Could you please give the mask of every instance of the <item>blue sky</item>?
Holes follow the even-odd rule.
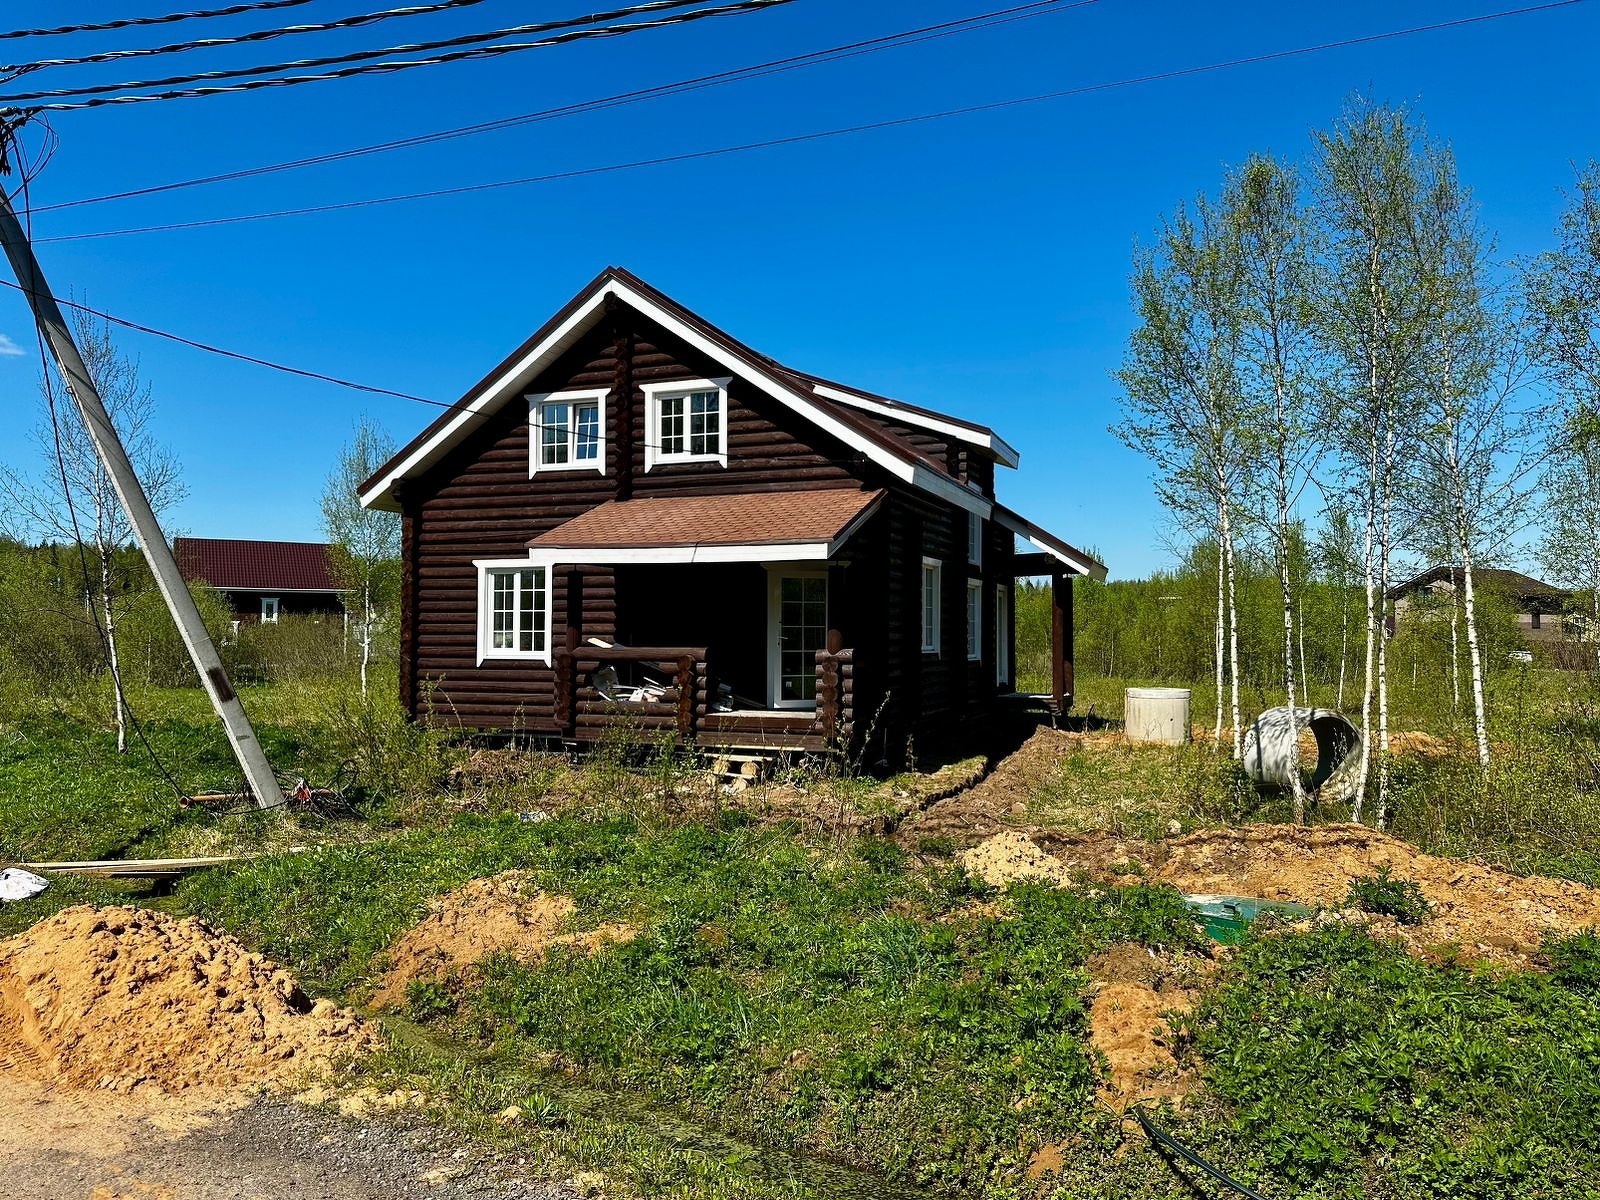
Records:
[[[265,358],[447,401],[455,399],[607,263],[622,264],[762,351],[801,368],[992,425],[1023,452],[1021,469],[1001,479],[1001,497],[1077,544],[1099,548],[1117,578],[1169,565],[1167,523],[1153,497],[1146,465],[1105,431],[1117,415],[1116,369],[1131,322],[1126,281],[1132,248],[1178,200],[1217,186],[1226,167],[1259,150],[1298,158],[1354,90],[1417,106],[1435,135],[1449,140],[1506,257],[1546,248],[1575,164],[1600,155],[1600,3],[849,137],[478,194],[182,231],[50,243],[49,237],[220,217],[594,167],[1109,82],[1515,7],[1490,3],[1209,4],[1106,0],[1001,27],[678,97],[328,166],[37,215],[38,252],[54,288],[134,320]],[[1001,0],[870,4],[801,0],[763,13],[480,62],[250,94],[59,114],[60,149],[32,191],[40,206],[533,111],[1006,7]],[[156,432],[182,460],[190,497],[167,516],[169,530],[209,536],[319,538],[319,497],[334,456],[363,412],[406,442],[436,411],[403,401],[363,396],[125,333],[157,398]],[[60,86],[288,58],[514,24],[531,18],[526,5],[494,0],[449,16],[272,42],[254,49],[34,74],[29,83]],[[37,363],[25,305],[0,295],[0,351],[0,462],[32,466],[25,433],[38,421]],[[13,58],[149,44],[266,24],[268,16],[0,46]],[[105,18],[103,5],[12,0],[3,19],[10,28]],[[281,15],[308,22],[384,6],[319,0]],[[169,0],[139,0],[140,11],[185,7]],[[541,3],[534,19],[568,11]]]

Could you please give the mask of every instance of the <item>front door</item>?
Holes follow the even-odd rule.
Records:
[[[826,648],[828,623],[826,571],[772,569],[769,573],[768,635],[769,639],[769,702],[773,708],[813,708],[816,701],[816,653]]]

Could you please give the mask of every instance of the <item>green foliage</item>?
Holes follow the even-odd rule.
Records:
[[[1561,985],[1593,995],[1600,995],[1600,930],[1590,928],[1566,937],[1547,941],[1542,948],[1551,968],[1551,978]]]
[[[1382,866],[1374,876],[1355,877],[1350,882],[1346,904],[1370,913],[1391,916],[1401,924],[1412,925],[1424,923],[1432,916],[1433,909],[1419,885],[1412,881],[1395,878],[1388,866]]]
[[[508,1063],[556,1060],[609,1089],[670,1105],[727,1128],[744,1129],[952,1190],[1020,1183],[1018,1151],[1092,1127],[1095,1068],[1085,1051],[1084,960],[1096,950],[1127,939],[1153,946],[1196,946],[1200,936],[1179,896],[1167,888],[1012,889],[1010,921],[968,913],[975,888],[959,871],[921,876],[892,844],[869,838],[842,852],[826,850],[785,829],[753,829],[739,822],[652,829],[618,815],[595,822],[566,817],[539,824],[471,817],[434,832],[412,831],[389,842],[266,859],[228,877],[218,873],[185,885],[180,899],[284,960],[317,985],[345,989],[370,978],[382,946],[423,912],[427,898],[469,878],[518,864],[544,887],[575,896],[581,925],[624,918],[640,931],[634,940],[593,955],[558,952],[536,965],[489,959],[481,991],[466,998],[466,1022],[493,1040]]]
[[[1600,999],[1538,974],[1478,975],[1413,959],[1398,944],[1374,941],[1361,930],[1334,927],[1303,935],[1280,933],[1247,941],[1220,987],[1207,995],[1185,1025],[1220,1113],[1179,1126],[1203,1151],[1248,1184],[1281,1179],[1296,1195],[1398,1197],[1592,1196],[1600,1193],[1600,1143],[1594,1136],[1593,1117],[1600,1105]]]
[[[449,1015],[456,1007],[455,999],[443,982],[432,979],[418,978],[410,981],[405,989],[407,1011],[414,1020],[423,1023]]]

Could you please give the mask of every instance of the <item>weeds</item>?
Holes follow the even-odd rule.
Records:
[[[1390,916],[1403,925],[1420,925],[1431,918],[1434,909],[1416,882],[1394,878],[1388,866],[1382,866],[1375,875],[1353,878],[1350,882],[1346,905],[1371,913]]]

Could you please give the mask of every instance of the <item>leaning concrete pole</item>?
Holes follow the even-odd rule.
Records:
[[[259,808],[272,808],[284,804],[282,792],[216,651],[161,528],[41,270],[4,189],[0,187],[0,240],[86,427],[97,454],[108,471],[115,490],[201,680],[223,724],[235,756]]]

